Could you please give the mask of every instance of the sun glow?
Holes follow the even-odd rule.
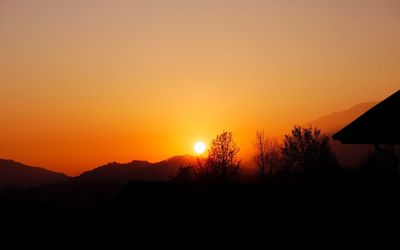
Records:
[[[204,153],[206,150],[206,144],[204,142],[200,141],[196,143],[195,143],[194,147],[194,151],[198,154],[204,154]]]

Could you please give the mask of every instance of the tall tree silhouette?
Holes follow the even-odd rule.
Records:
[[[265,130],[261,130],[256,132],[255,140],[254,145],[255,149],[255,153],[253,157],[254,162],[257,164],[259,176],[260,180],[264,180],[268,170],[268,176],[272,176],[274,170],[277,166],[279,161],[280,153],[280,147],[276,138],[268,138],[265,134]]]
[[[199,176],[201,178],[211,181],[223,182],[235,180],[238,176],[238,173],[240,165],[240,160],[236,157],[239,151],[238,147],[234,141],[232,132],[225,131],[219,135],[212,141],[208,151],[208,154],[200,169]]]
[[[337,160],[329,145],[329,139],[325,134],[321,134],[320,130],[316,128],[310,127],[303,128],[299,126],[294,126],[290,135],[285,135],[284,144],[282,149],[282,153],[285,169],[297,172],[301,172],[306,175],[316,173],[322,170],[327,170],[337,166]]]

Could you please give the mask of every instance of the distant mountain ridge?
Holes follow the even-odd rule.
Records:
[[[176,156],[160,162],[152,163],[145,161],[134,161],[127,163],[117,163],[115,162],[107,164],[86,172],[74,178],[73,181],[84,182],[113,182],[124,183],[135,180],[142,181],[166,181],[177,172],[180,166],[184,166],[193,165],[197,162],[197,158],[194,156],[185,155],[183,156]]]
[[[66,181],[71,178],[65,175],[65,174],[53,172],[44,168],[29,166],[12,160],[8,160],[0,159],[0,187],[13,186],[27,187],[30,186],[38,186],[46,184],[56,183]]]
[[[168,181],[176,172],[180,166],[185,166],[197,164],[197,157],[188,155],[176,156],[160,162],[152,163],[145,161],[134,160],[128,163],[122,163],[112,162],[85,172],[76,177],[69,177],[61,173],[56,173],[46,169],[38,167],[34,167],[10,160],[0,160],[0,187],[5,187],[9,186],[16,187],[38,186],[68,181],[81,183],[92,182],[104,182],[125,184],[130,181]]]
[[[144,168],[149,167],[152,165],[150,162],[144,161],[134,161],[127,163],[122,163],[112,162],[104,165],[85,172],[78,176],[73,178],[74,180],[87,181],[115,181],[119,182],[128,180],[132,177],[132,173],[140,171]]]
[[[313,126],[315,126],[320,129],[324,133],[331,137],[331,145],[332,149],[335,153],[341,164],[345,166],[354,166],[359,165],[365,155],[366,155],[373,150],[373,145],[357,145],[343,144],[338,141],[332,139],[332,135],[350,123],[376,105],[379,102],[366,102],[358,104],[346,110],[339,112],[335,112],[329,115],[324,116],[310,123]]]
[[[366,102],[358,104],[350,108],[340,112],[334,112],[331,114],[322,117],[318,119],[311,122],[311,124],[321,129],[324,133],[330,134],[336,132],[345,126],[370,109],[379,102]]]

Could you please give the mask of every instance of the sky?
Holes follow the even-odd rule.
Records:
[[[268,135],[275,136],[287,133],[294,124],[303,124],[335,111],[341,111],[361,102],[381,100],[398,90],[400,85],[400,0],[347,0],[339,1],[317,0],[291,1],[245,0],[204,0],[200,1],[170,0],[134,0],[130,1],[74,0],[67,1],[47,0],[0,0],[0,158],[12,159],[73,175],[111,161],[126,162],[135,159],[158,161],[176,155],[193,154],[193,144],[199,140],[209,142],[223,130],[232,130],[244,156],[251,151],[254,134],[257,129],[264,129]]]

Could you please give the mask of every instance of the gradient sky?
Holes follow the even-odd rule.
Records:
[[[383,99],[400,88],[400,0],[355,0],[332,1],[203,0],[199,1],[173,0],[112,1],[0,0],[0,158],[9,158],[73,175],[110,161],[126,162],[134,159],[161,160],[174,155],[191,153],[195,141],[201,139],[207,142],[224,129],[233,131],[243,152],[249,152],[255,129],[264,128],[271,136],[286,133],[294,123],[302,124],[335,111],[340,111],[360,102]]]

